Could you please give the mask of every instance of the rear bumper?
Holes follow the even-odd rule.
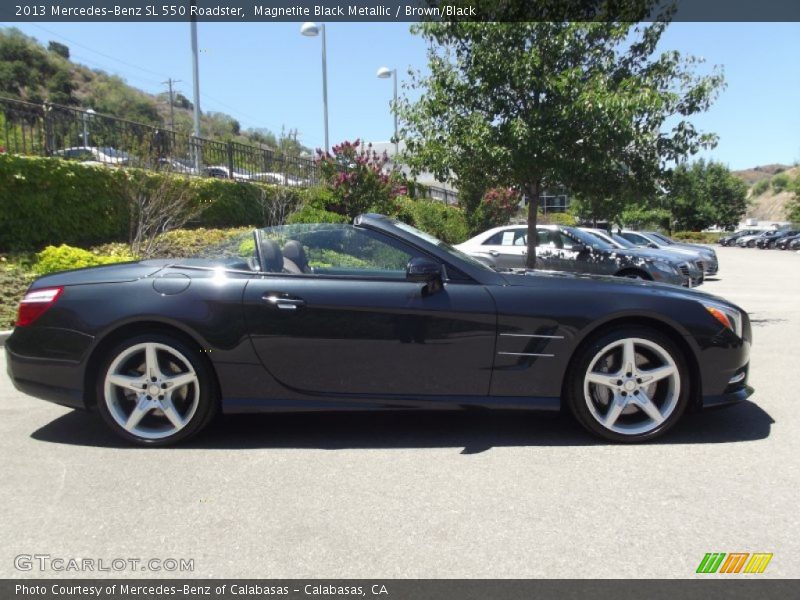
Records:
[[[83,370],[80,363],[71,361],[48,358],[44,359],[23,356],[15,352],[12,344],[6,343],[6,353],[7,373],[14,387],[21,392],[34,397],[72,408],[86,409],[83,387]]]

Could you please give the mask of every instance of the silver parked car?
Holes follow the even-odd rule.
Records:
[[[667,248],[661,249],[655,249],[639,247],[621,237],[615,238],[604,230],[592,228],[579,228],[618,248],[637,253],[641,256],[658,260],[664,260],[673,264],[685,275],[686,279],[684,285],[688,287],[695,287],[702,284],[704,280],[704,273],[691,258],[680,252],[675,252]]]
[[[662,282],[677,285],[688,285],[687,278],[674,261],[650,258],[620,248],[576,228],[553,225],[537,226],[537,267],[546,270],[602,275],[610,275]],[[498,269],[525,267],[527,254],[527,225],[510,225],[491,229],[455,247],[456,248]]]
[[[650,232],[623,230],[619,235],[638,246],[656,249],[662,249],[666,248],[683,253],[687,256],[692,256],[694,261],[703,271],[706,277],[718,275],[719,265],[716,253],[713,248],[695,244],[687,244],[675,241],[660,234],[656,235]]]

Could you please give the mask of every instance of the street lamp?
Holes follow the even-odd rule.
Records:
[[[91,116],[95,114],[95,111],[90,108],[83,113],[83,146],[88,147],[89,132],[88,131],[88,120]]]
[[[325,151],[329,151],[328,120],[327,78],[326,43],[326,38],[325,25],[312,22],[305,22],[301,27],[300,31],[302,35],[309,37],[315,37],[321,33],[322,43],[322,67],[323,89],[324,128],[324,133]]]
[[[394,122],[394,134],[395,156],[399,153],[399,148],[397,107],[397,69],[390,69],[386,67],[380,67],[377,72],[377,77],[383,79],[393,78],[393,96],[394,100],[393,104]]]

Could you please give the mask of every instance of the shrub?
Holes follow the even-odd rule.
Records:
[[[14,326],[16,320],[17,306],[31,282],[33,281],[34,275],[19,268],[0,268],[0,330],[6,330]]]
[[[395,208],[392,216],[400,220],[416,227],[450,244],[460,243],[469,237],[470,229],[464,212],[459,208],[447,205],[441,202],[425,199],[413,200],[409,198],[398,198],[395,203]]]
[[[133,174],[143,185],[157,187],[165,178],[182,176],[138,170],[95,166],[53,158],[25,157],[0,153],[0,250],[32,250],[51,244],[66,244],[84,246],[127,239],[129,235],[131,212],[125,197],[126,182]],[[203,211],[190,223],[194,226],[214,228],[269,225],[301,203],[305,196],[304,190],[210,178],[191,178],[188,183],[191,200]],[[282,210],[275,210],[277,204],[282,206]]]
[[[769,189],[770,185],[770,179],[761,179],[755,183],[752,187],[752,196],[759,196],[765,193]]]
[[[128,261],[134,259],[132,255],[124,256],[120,255],[114,256],[107,256],[62,244],[60,247],[48,246],[42,251],[37,254],[37,261],[33,266],[33,271],[40,275],[61,271]]]
[[[243,227],[232,229],[211,229],[201,228],[188,230],[184,229],[167,232],[159,236],[156,241],[154,255],[167,258],[179,258],[192,256],[209,246],[221,243],[226,240],[250,232],[251,228]]]
[[[784,190],[789,186],[790,180],[789,176],[784,173],[780,173],[773,176],[770,183],[773,189],[776,193],[778,193]]]
[[[565,226],[572,226],[576,225],[577,221],[576,217],[568,213],[548,213],[546,214],[541,214],[538,221],[544,224],[553,224]]]
[[[119,170],[97,166],[88,166],[52,158],[34,158],[0,154],[0,249],[35,249],[54,243],[85,245],[113,240],[122,240],[127,236],[129,212],[118,192]]]
[[[298,211],[290,215],[287,220],[288,224],[309,223],[346,223],[350,221],[347,217],[321,208],[317,208],[313,206],[307,205]]]
[[[685,241],[692,243],[698,243],[709,244],[716,243],[723,234],[722,232],[706,232],[684,231],[674,232],[671,237],[676,240]]]

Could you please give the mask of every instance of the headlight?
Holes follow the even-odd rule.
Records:
[[[712,316],[720,323],[741,338],[742,336],[742,316],[740,312],[734,308],[723,304],[709,301],[701,301],[701,303]]]
[[[679,274],[678,270],[674,266],[669,263],[661,261],[653,261],[653,266],[657,269],[663,272],[670,274]]]

